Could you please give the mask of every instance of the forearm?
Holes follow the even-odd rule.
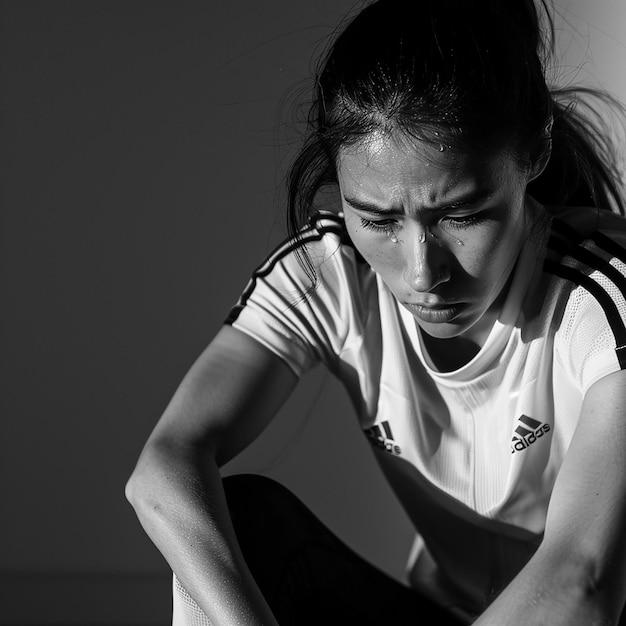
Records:
[[[128,486],[128,495],[146,532],[164,556],[182,584],[214,624],[268,625],[277,623],[246,566],[231,525],[217,464],[206,451],[188,449],[183,452],[164,445],[155,444],[146,446]]]
[[[593,570],[584,561],[571,554],[558,558],[553,555],[543,553],[540,549],[526,566],[478,619],[473,623],[477,626],[574,626],[605,626],[617,624],[619,618],[604,592],[595,585],[591,574]]]

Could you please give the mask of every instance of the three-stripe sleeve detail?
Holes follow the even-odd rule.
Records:
[[[617,287],[626,300],[626,277],[614,266],[595,252],[580,245],[585,240],[590,240],[607,253],[625,262],[626,250],[617,243],[601,233],[596,233],[584,238],[576,231],[560,220],[553,220],[553,231],[547,247],[557,253],[560,258],[569,256],[590,269],[601,273]],[[582,287],[591,294],[602,308],[615,338],[616,345],[615,352],[620,368],[626,370],[626,326],[612,297],[601,284],[582,269],[572,267],[556,260],[548,258],[544,263],[544,270]]]
[[[231,310],[225,321],[226,324],[231,324],[236,321],[255,289],[259,280],[270,274],[279,262],[288,255],[311,242],[320,241],[328,232],[341,236],[343,231],[343,223],[335,214],[323,212],[311,218],[309,225],[300,232],[297,238],[292,238],[281,243],[253,273],[251,278],[235,306]]]

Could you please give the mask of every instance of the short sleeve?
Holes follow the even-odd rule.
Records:
[[[316,219],[298,237],[282,244],[256,270],[239,300],[225,322],[254,338],[280,357],[300,377],[320,361],[332,370],[336,369],[337,360],[349,333],[360,326],[358,319],[364,312],[361,303],[365,287],[359,283],[360,275],[356,254],[353,248],[342,243],[342,224],[336,216],[323,216]],[[307,267],[303,260],[303,250],[305,246],[311,266]],[[314,284],[311,279],[311,268],[317,279]]]
[[[561,273],[577,286],[570,292],[560,328],[555,336],[555,350],[568,375],[583,394],[600,378],[626,367],[626,264],[616,254],[626,258],[626,252],[616,241],[598,233],[585,245],[584,253],[577,252],[577,258]]]

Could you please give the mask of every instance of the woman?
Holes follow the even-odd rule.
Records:
[[[550,94],[544,76],[544,42],[538,12],[531,0],[381,0],[366,7],[338,37],[320,68],[308,137],[289,175],[292,237],[258,269],[223,328],[190,371],[148,441],[127,490],[145,528],[175,571],[180,596],[188,600],[188,623],[243,624],[367,623],[372,624],[444,623],[586,625],[619,623],[626,594],[626,454],[626,373],[626,233],[623,204],[608,141],[570,106],[573,94]],[[263,431],[302,375],[320,361],[344,382],[381,468],[420,534],[412,555],[409,589],[386,578],[340,544],[291,494],[262,478],[238,477],[222,482],[218,468]],[[342,208],[340,213],[315,212],[316,193],[326,184],[337,186]]]

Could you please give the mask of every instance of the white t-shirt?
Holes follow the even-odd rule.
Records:
[[[412,585],[445,603],[478,613],[526,563],[541,540],[551,491],[575,430],[585,393],[595,381],[626,366],[626,221],[613,214],[584,209],[560,211],[550,226],[527,241],[519,257],[503,309],[484,346],[468,364],[457,370],[441,374],[431,363],[415,320],[349,243],[339,216],[320,212],[302,232],[299,240],[284,243],[258,268],[227,322],[261,342],[285,361],[299,377],[320,361],[344,383],[363,430],[370,441],[381,467],[421,536],[411,555],[409,579]],[[319,280],[315,289],[298,259],[298,249],[305,244]]]

